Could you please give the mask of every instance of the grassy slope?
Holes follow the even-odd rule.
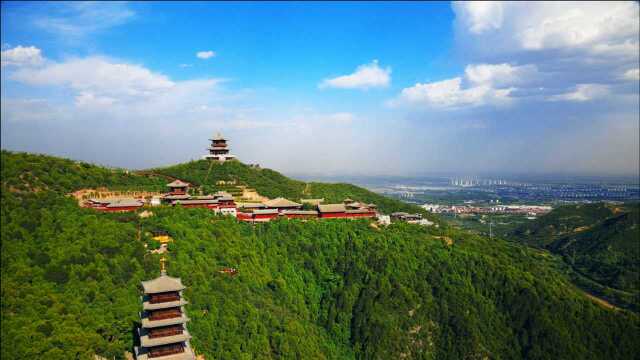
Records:
[[[439,229],[400,224],[381,231],[372,229],[366,221],[282,221],[254,226],[216,217],[205,209],[155,208],[153,217],[142,220],[128,214],[102,214],[78,208],[72,200],[63,198],[59,192],[42,191],[38,193],[4,191],[11,180],[4,175],[20,173],[14,169],[2,169],[2,358],[90,359],[93,353],[118,358],[133,345],[133,331],[139,308],[139,281],[158,274],[158,258],[144,254],[143,242],[134,241],[138,222],[144,231],[160,229],[168,231],[176,241],[170,246],[169,274],[182,277],[188,288],[190,327],[195,347],[210,358],[399,358],[401,354],[420,359],[500,358],[632,358],[640,349],[635,341],[640,325],[637,314],[602,309],[574,289],[556,269],[561,265],[541,252],[498,240],[491,241],[451,229]],[[223,265],[240,268],[239,276],[231,278],[216,273]],[[71,165],[63,171],[77,177],[81,171]],[[438,237],[447,236],[454,240],[453,246],[446,246]],[[42,183],[48,190],[57,187],[55,183]],[[45,160],[24,168],[47,165]],[[103,179],[86,179],[87,184]]]
[[[222,164],[214,163],[210,170],[211,163],[205,159],[177,165],[152,170],[157,173],[179,178],[188,181],[197,186],[204,185],[206,190],[215,189],[215,183],[220,180],[235,180],[256,189],[259,193],[270,198],[283,197],[296,201],[302,198],[325,198],[325,203],[336,202],[342,202],[346,197],[359,201],[377,204],[382,212],[387,213],[398,211],[417,212],[428,217],[432,217],[422,208],[380,195],[355,185],[339,183],[335,184],[312,182],[308,183],[288,178],[277,172],[269,169],[259,169],[250,167],[237,161],[226,162]]]

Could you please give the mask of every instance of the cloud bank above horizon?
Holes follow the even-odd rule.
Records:
[[[639,170],[639,73],[638,3],[625,2],[593,3],[539,3],[465,2],[442,6],[434,4],[399,4],[393,9],[407,18],[402,28],[375,3],[364,10],[337,3],[332,12],[307,5],[298,7],[300,22],[264,19],[262,9],[244,12],[229,5],[197,4],[174,13],[164,4],[43,3],[26,6],[2,3],[2,84],[1,115],[3,148],[46,153],[123,167],[143,168],[190,160],[204,154],[209,134],[221,130],[230,138],[233,152],[242,160],[291,173],[362,175],[409,175],[452,172],[470,174],[499,172],[637,175]],[[424,29],[424,17],[447,17],[447,23]],[[323,30],[322,25],[333,19],[336,30]],[[150,32],[168,41],[149,42]],[[334,36],[350,26],[355,27],[341,38]],[[185,26],[181,15],[194,21]],[[268,25],[270,33],[255,30]],[[411,38],[420,32],[423,42]]]

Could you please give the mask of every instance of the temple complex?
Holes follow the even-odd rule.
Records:
[[[235,159],[235,156],[230,154],[228,147],[227,140],[223,138],[221,134],[217,133],[212,139],[208,139],[212,142],[208,149],[209,153],[202,158],[222,162],[229,160]]]
[[[142,299],[143,303],[143,311],[141,315],[142,324],[138,331],[141,346],[135,347],[136,360],[196,360],[195,354],[189,343],[191,337],[185,325],[189,320],[184,311],[184,305],[188,303],[183,299],[182,292],[185,288],[180,279],[168,276],[165,269],[164,258],[161,258],[161,273],[160,277],[147,281],[141,281],[144,292]]]

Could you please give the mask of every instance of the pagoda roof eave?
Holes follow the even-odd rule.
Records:
[[[145,328],[140,331],[140,342],[141,346],[146,347],[151,347],[164,345],[183,342],[190,340],[191,336],[186,328],[182,334],[154,338],[150,338]]]
[[[147,328],[153,328],[172,325],[184,324],[190,320],[184,313],[179,317],[160,320],[151,320],[147,317],[142,318],[142,327]]]
[[[180,299],[182,300],[166,302],[158,303],[151,303],[147,301],[143,302],[143,309],[146,310],[155,310],[167,308],[177,307],[182,306],[188,304],[188,302],[184,300]]]
[[[178,188],[191,186],[189,185],[191,184],[182,181],[178,179],[177,179],[172,182],[167,184],[166,186],[169,187],[174,187]]]
[[[146,281],[142,281],[142,284],[145,294],[161,293],[164,292],[179,291],[185,289],[185,287],[182,283],[180,278],[172,277],[164,274],[159,277],[151,280]]]
[[[135,347],[136,360],[195,360],[196,358],[194,353],[188,341],[185,342],[184,352],[176,354],[171,354],[164,356],[150,358],[146,348],[141,347]]]

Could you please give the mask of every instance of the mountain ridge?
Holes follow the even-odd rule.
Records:
[[[566,263],[574,269],[582,280],[595,283],[595,289],[585,284],[587,288],[617,304],[640,309],[640,203],[612,204],[597,203],[593,204],[569,205],[560,207],[543,216],[512,231],[509,238],[536,247],[546,249],[563,257]]]

